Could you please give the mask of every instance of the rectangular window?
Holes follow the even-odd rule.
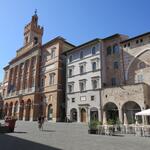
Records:
[[[82,92],[86,90],[86,80],[81,80],[83,81],[79,81],[80,92]]]
[[[109,47],[111,46],[107,47],[107,56],[110,55],[111,55],[111,47]]]
[[[139,83],[143,82],[144,78],[143,80],[143,75],[138,75],[137,78],[138,83]]]
[[[49,73],[49,83],[50,85],[54,85],[54,81],[55,73],[51,73],[50,75]]]
[[[80,74],[83,74],[84,72],[84,66],[82,64],[80,67]]]
[[[72,77],[73,73],[73,69],[69,69],[68,72],[68,76],[71,77]]]
[[[70,64],[73,60],[73,56],[71,54],[69,57],[69,62]]]
[[[75,101],[75,98],[72,98],[72,103],[76,102]]]
[[[92,71],[96,71],[97,70],[97,66],[96,62],[92,62]]]
[[[69,84],[68,87],[68,93],[72,93],[74,91],[73,86],[73,84]]]
[[[111,80],[112,86],[115,86],[116,84],[116,78],[113,77]]]
[[[86,101],[86,96],[81,96],[80,99],[80,101]]]
[[[52,48],[51,51],[51,59],[55,58],[55,49],[57,48]]]
[[[113,54],[119,54],[119,47],[116,43],[114,46],[113,44]]]
[[[113,64],[114,69],[118,69],[119,68],[119,64],[116,60]]]
[[[92,81],[92,85],[93,89],[97,89],[98,87],[98,79],[93,79]]]
[[[95,100],[95,96],[91,96],[91,101],[94,101]]]
[[[32,76],[31,81],[31,87],[35,87],[35,80],[34,76]]]

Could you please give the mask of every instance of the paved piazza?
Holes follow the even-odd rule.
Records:
[[[142,149],[146,150],[150,150],[150,138],[131,136],[133,135],[127,135],[122,137],[116,136],[111,136],[93,135],[89,135],[86,130],[88,130],[87,125],[83,124],[69,123],[68,124],[64,123],[52,123],[46,122],[44,126],[44,131],[39,131],[37,127],[37,122],[20,122],[18,121],[15,129],[15,133],[4,134],[0,133],[0,150],[142,150]]]

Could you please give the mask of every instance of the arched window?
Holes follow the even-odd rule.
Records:
[[[145,63],[144,62],[140,62],[139,64],[138,62],[138,68],[140,69],[145,68]]]
[[[38,42],[38,38],[36,37],[34,37],[34,44],[37,44]]]
[[[119,48],[118,44],[114,44],[116,45],[113,45],[113,54],[119,54]]]

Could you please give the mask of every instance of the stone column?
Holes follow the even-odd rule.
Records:
[[[86,121],[87,123],[90,122],[90,111],[89,107],[86,107],[87,113],[87,120]]]
[[[20,80],[20,90],[23,90],[23,87],[24,87],[24,67],[25,67],[25,64],[23,63],[22,76]],[[21,68],[20,68],[21,69]],[[21,71],[21,70],[20,71]]]
[[[102,121],[102,112],[100,108],[98,110],[98,117],[99,121],[103,122]]]
[[[29,59],[29,66],[28,70],[29,68],[28,73],[29,71],[28,76],[28,80],[27,83],[28,81],[27,85],[29,90],[31,88],[31,84],[32,72],[32,59],[33,58]]]
[[[19,91],[20,89],[20,64],[19,63],[18,68],[17,75],[18,73],[17,77],[16,86],[16,91]]]
[[[81,110],[80,106],[77,110],[77,122],[81,122],[80,116]]]
[[[39,65],[39,57],[38,54],[35,58],[35,72],[34,79],[35,91],[37,89],[39,82],[39,68],[40,70]]]
[[[119,119],[120,123],[124,123],[123,122],[122,109],[120,107],[118,111],[119,115]]]
[[[103,110],[103,125],[107,124],[106,111]]]
[[[12,116],[14,116],[14,113],[15,105],[12,105]]]

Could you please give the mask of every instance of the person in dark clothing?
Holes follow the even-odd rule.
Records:
[[[38,126],[39,130],[43,130],[44,118],[44,116],[39,116],[38,119]]]

